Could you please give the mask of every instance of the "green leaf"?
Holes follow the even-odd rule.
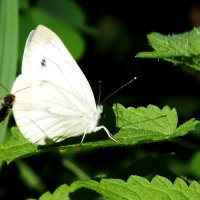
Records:
[[[159,176],[155,176],[150,182],[144,178],[137,176],[130,176],[127,182],[119,179],[103,179],[99,182],[92,180],[79,180],[72,183],[71,186],[63,185],[56,189],[52,195],[49,191],[40,197],[40,200],[47,199],[69,199],[69,194],[81,188],[86,188],[97,192],[105,198],[113,200],[152,200],[150,199],[159,200],[161,199],[166,200],[193,200],[200,199],[200,185],[196,181],[192,181],[189,186],[181,179],[177,178],[174,183],[167,179],[163,177]],[[80,199],[82,199],[80,195]]]
[[[9,163],[14,160],[18,158],[32,155],[42,153],[42,152],[68,149],[78,147],[86,148],[90,148],[112,146],[119,146],[132,145],[140,143],[147,143],[171,139],[175,137],[181,136],[187,134],[189,131],[194,130],[199,121],[192,119],[177,127],[178,121],[177,113],[175,109],[171,109],[166,106],[162,109],[160,109],[156,106],[150,105],[146,108],[142,107],[136,108],[131,107],[126,109],[121,104],[116,104],[113,108],[116,116],[117,126],[119,130],[115,137],[119,142],[115,142],[110,139],[94,141],[96,137],[95,133],[87,136],[84,142],[80,144],[81,138],[70,138],[60,143],[56,143],[51,145],[41,146],[37,146],[30,143],[22,136],[17,128],[12,128],[13,135],[12,139],[4,144],[0,145],[0,163],[6,162]],[[104,136],[106,136],[105,132],[101,131]],[[93,141],[88,141],[91,137]]]
[[[77,178],[82,179],[90,179],[89,175],[88,175],[79,167],[71,161],[69,159],[65,158],[66,159],[63,159],[62,163],[64,167],[65,167],[76,175]]]
[[[73,188],[68,186],[64,184],[62,185],[56,189],[54,193],[52,194],[49,192],[44,193],[39,199],[40,200],[59,200],[63,199],[66,200],[70,199],[68,195],[74,190],[71,189]]]
[[[18,30],[18,1],[16,0],[1,0],[0,3],[0,82],[3,86],[9,90],[11,89],[11,87],[16,75],[17,65],[17,52]],[[8,121],[8,119],[6,119],[3,124],[3,126],[1,123],[0,130],[0,143],[2,143],[5,139]],[[1,87],[0,92],[0,97],[5,96],[6,91],[0,86]]]
[[[166,60],[175,64],[180,64],[195,69],[200,70],[200,38],[199,40],[200,34],[200,28],[196,28],[188,32],[181,34],[174,34],[170,36],[163,35],[159,33],[152,33],[147,36],[150,44],[154,50],[153,52],[141,52],[136,55],[136,57],[145,58],[160,58]]]
[[[195,127],[199,122],[196,120],[192,119],[186,122],[178,127],[178,118],[176,110],[173,107],[172,111],[167,105],[162,109],[150,104],[147,108],[143,107],[135,108],[131,107],[126,109],[126,108],[119,104],[114,105],[115,114],[117,117],[117,126],[121,129],[117,135],[117,140],[119,137],[119,141],[129,144],[132,143],[132,144],[142,142],[151,142],[169,139],[175,137],[184,135],[190,131],[195,129]]]
[[[88,27],[87,26],[87,22],[86,24],[87,19],[86,15],[84,11],[81,7],[76,1],[72,0],[62,1],[64,0],[59,0],[55,1],[50,4],[48,0],[38,1],[38,7],[40,7],[43,11],[44,12],[48,12],[52,14],[55,19],[56,17],[59,21],[63,21],[64,23],[68,22],[67,23],[72,25],[83,30],[92,30]]]
[[[35,7],[30,11],[29,11],[27,15],[22,15],[20,19],[20,24],[23,28],[20,32],[20,45],[20,50],[19,55],[22,56],[24,48],[25,40],[28,36],[31,30],[35,29],[39,24],[45,25],[58,35],[70,52],[76,60],[80,58],[83,54],[85,50],[85,43],[83,38],[79,30],[78,31],[74,25],[74,24],[67,23],[67,19],[66,21],[60,19],[53,15],[52,14],[49,10],[45,10],[40,7]],[[66,10],[62,11],[65,12],[69,12]],[[65,8],[68,9],[68,7]],[[23,25],[26,24],[26,26]]]
[[[187,167],[188,168],[189,168],[188,172],[189,174],[193,174],[197,177],[200,178],[200,169],[199,171],[200,167],[200,153],[199,151],[195,153],[194,154],[191,159]],[[185,164],[184,167],[186,167]]]
[[[4,164],[3,163],[3,162],[7,162],[7,164],[8,164],[15,159],[20,158],[18,157],[26,156],[31,153],[32,155],[35,153],[37,153],[37,146],[34,145],[30,143],[26,140],[23,137],[16,128],[12,132],[13,135],[11,139],[3,144],[0,145],[0,165]]]
[[[38,192],[44,192],[46,188],[44,183],[43,183],[41,179],[34,171],[29,165],[21,160],[18,160],[16,163],[18,168],[20,179],[24,181],[22,182],[29,188]]]

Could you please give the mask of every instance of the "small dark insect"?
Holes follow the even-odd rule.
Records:
[[[4,102],[3,100],[2,106],[0,110],[0,122],[2,122],[7,116],[9,112],[13,105],[14,99],[15,101],[15,96],[11,94],[6,95],[4,98]]]
[[[46,60],[44,59],[42,59],[41,64],[44,68],[46,65]]]

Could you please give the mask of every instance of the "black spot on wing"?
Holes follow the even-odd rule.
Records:
[[[44,67],[46,67],[47,63],[46,64],[46,59],[43,58],[41,62],[41,66]]]

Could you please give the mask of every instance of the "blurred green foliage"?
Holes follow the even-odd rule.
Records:
[[[17,65],[17,50],[18,28],[18,4],[17,0],[11,1],[12,0],[5,1],[1,0],[3,1],[0,1],[0,82],[1,86],[0,95],[1,97],[6,95],[9,91],[11,87],[16,75]],[[9,135],[7,129],[8,122],[8,118],[6,118],[2,126],[0,126],[0,143],[6,139]],[[13,29],[15,33],[13,35]]]

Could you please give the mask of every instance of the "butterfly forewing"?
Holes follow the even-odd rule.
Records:
[[[95,110],[96,105],[93,93],[89,84],[85,76],[80,69],[76,62],[71,55],[57,35],[49,29],[41,25],[39,25],[36,30],[32,31],[29,36],[27,40],[23,57],[22,68],[22,74],[30,74],[34,73],[38,74],[45,70],[45,74],[48,74],[56,79],[54,82],[62,86],[60,79],[61,78],[65,80],[65,87],[69,88],[70,87],[77,93],[83,97],[81,98],[91,105]]]

